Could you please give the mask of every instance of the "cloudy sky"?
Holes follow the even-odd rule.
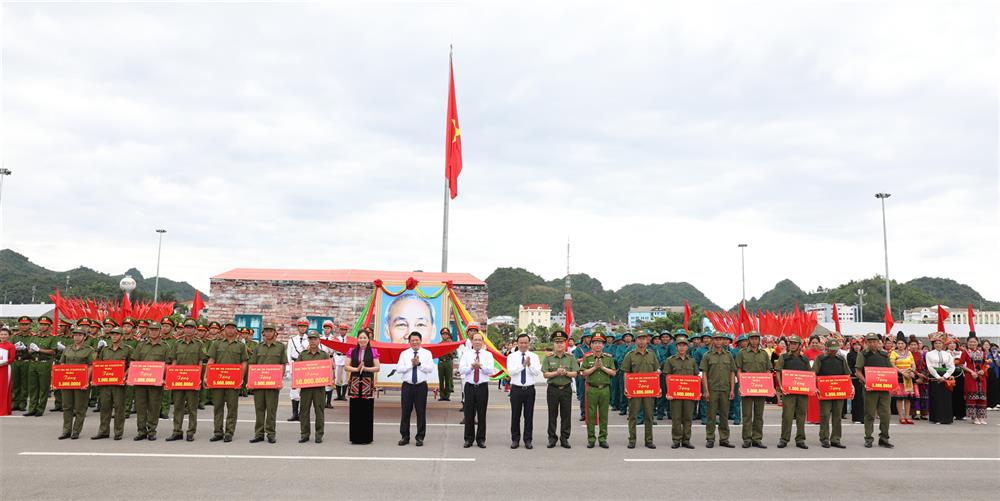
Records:
[[[1000,10],[993,1],[940,4],[849,2],[728,3],[708,7],[582,4],[545,5],[385,4],[2,4],[2,161],[13,173],[4,183],[0,248],[12,248],[47,268],[61,270],[83,265],[114,274],[136,265],[147,276],[156,270],[156,227],[166,228],[161,273],[207,290],[210,276],[238,267],[440,269],[448,46],[453,42],[465,165],[451,213],[450,269],[485,277],[498,266],[521,266],[550,279],[564,274],[566,237],[573,239],[573,270],[590,273],[612,289],[633,282],[688,281],[727,307],[741,299],[739,242],[747,242],[747,296],[757,296],[785,277],[809,290],[883,272],[882,220],[875,192],[887,190],[890,275],[899,281],[927,275],[952,277],[1000,300],[998,273],[998,21]]]

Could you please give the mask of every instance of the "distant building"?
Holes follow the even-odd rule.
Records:
[[[937,306],[932,307],[920,307],[904,310],[903,315],[903,322],[912,323],[937,323]],[[946,306],[942,305],[945,310],[951,310]]]
[[[981,311],[973,309],[973,320],[975,325],[995,325],[1000,324],[1000,311]],[[946,322],[952,324],[968,324],[968,310],[957,308],[950,311],[950,315]]]
[[[684,306],[639,306],[630,308],[628,315],[628,324],[630,328],[635,328],[641,323],[654,321],[656,319],[666,317],[668,313],[679,313],[683,314],[684,310]]]
[[[54,313],[55,308],[54,304],[0,304],[0,325],[6,324],[13,329],[18,318],[22,316],[27,316],[36,321],[41,316],[46,315],[52,318]]]
[[[564,327],[566,318],[565,312],[560,312],[551,315],[551,325],[559,326],[560,327]]]
[[[805,312],[816,312],[818,322],[826,322],[833,323],[833,304],[827,303],[817,303],[813,304],[804,304],[803,308]],[[847,305],[843,303],[836,303],[839,322],[855,322],[858,317],[858,309],[857,305]]]
[[[518,318],[518,329],[523,330],[533,323],[536,326],[551,326],[551,306],[546,304],[529,304],[527,305],[519,305]]]
[[[487,322],[488,325],[514,325],[515,321],[514,317],[507,315],[501,315],[489,318]]]

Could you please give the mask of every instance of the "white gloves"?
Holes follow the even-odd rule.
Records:
[[[106,341],[102,339],[98,341],[97,347],[100,349],[105,347],[108,345]]]
[[[15,345],[16,351],[23,351],[27,349],[27,347],[20,341],[18,341]]]
[[[40,348],[35,343],[31,343],[29,348],[31,352],[36,352],[40,351]]]
[[[61,342],[57,342],[57,347],[59,351],[64,351],[66,348],[66,346]]]

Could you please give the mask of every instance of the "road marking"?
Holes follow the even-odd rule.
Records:
[[[765,458],[758,457],[754,458],[636,458],[624,458],[624,462],[840,462],[863,461],[935,461],[958,461],[985,462],[1000,461],[1000,458],[982,458],[948,457],[941,458],[927,457],[888,457],[824,458]]]
[[[338,461],[387,461],[404,462],[408,461],[417,462],[475,462],[476,458],[445,458],[423,457],[382,457],[328,456],[247,455],[209,454],[177,454],[155,453],[107,453],[85,452],[20,452],[19,455],[26,456],[72,456],[103,457],[130,457],[153,458],[184,458],[207,459],[267,459],[290,460],[315,460]]]

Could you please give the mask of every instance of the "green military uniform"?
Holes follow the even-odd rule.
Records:
[[[725,347],[717,351],[714,346],[703,356],[700,367],[703,373],[703,385],[707,394],[708,413],[706,431],[706,447],[714,447],[716,427],[718,426],[721,446],[730,447],[729,442],[730,433],[728,420],[730,401],[730,395],[733,391],[734,385],[733,376],[735,372],[735,361],[729,349]],[[716,333],[716,337],[727,337],[722,333]]]
[[[782,394],[782,416],[780,437],[778,447],[782,448],[787,445],[791,437],[791,429],[794,422],[796,428],[795,441],[798,448],[808,448],[805,444],[806,437],[804,429],[808,403],[808,396],[796,394]],[[811,371],[809,359],[799,351],[796,355],[790,352],[781,355],[776,362],[775,371],[780,372],[784,370]],[[796,336],[788,339],[788,344],[798,343],[801,347],[801,341]]]
[[[742,436],[744,449],[751,446],[762,448],[767,447],[762,443],[763,437],[763,416],[766,397],[760,396],[747,396],[742,398]],[[772,366],[770,354],[759,346],[756,350],[749,347],[740,350],[735,359],[737,369],[742,373],[771,373]],[[759,337],[758,333],[752,332],[749,337]]]
[[[32,334],[30,330],[33,321],[28,316],[23,316],[18,319],[19,328],[10,338],[9,342],[17,346],[15,357],[11,364],[13,393],[12,400],[12,411],[27,411],[28,385],[28,374],[31,362],[31,354],[29,350]],[[27,326],[27,330],[21,331],[21,326]],[[33,415],[30,411],[28,414]]]
[[[845,448],[841,443],[841,423],[845,399],[819,400],[820,424],[819,434],[821,445],[825,448],[832,446],[839,448]],[[840,347],[840,343],[835,339],[830,339],[826,345],[828,351],[818,356],[814,362],[813,368],[817,376],[827,376],[850,375],[847,359],[835,351]]]
[[[266,434],[269,442],[274,443],[276,434],[276,414],[280,389],[275,389],[252,389],[255,411],[255,432],[254,439],[262,438]],[[269,344],[264,340],[255,347],[249,361],[250,365],[277,364],[285,365],[286,361],[286,346],[276,340]],[[264,329],[274,329],[273,325],[265,325]]]
[[[186,441],[192,441],[197,429],[197,420],[200,392],[200,388],[188,390],[172,390],[171,397],[173,401],[174,410],[172,435],[167,440],[171,441],[180,439],[182,435],[183,421],[186,413],[188,417],[188,423]],[[193,338],[187,342],[183,338],[174,342],[169,352],[168,361],[173,365],[194,366],[202,367],[203,343]]]
[[[125,414],[127,419],[135,410],[134,404],[135,390],[135,386],[125,386]],[[136,338],[140,335],[138,329],[127,337],[123,339],[122,343],[129,348],[134,356],[140,340]],[[142,325],[145,321],[138,322]]]
[[[160,416],[161,400],[163,396],[163,386],[135,386],[135,399],[137,434],[134,440],[141,440],[145,439],[154,440]],[[150,340],[139,343],[133,354],[132,361],[157,361],[166,362],[169,354],[169,347],[158,338],[155,343]],[[151,329],[159,329],[159,324],[151,324]]]
[[[670,399],[672,430],[672,449],[682,446],[689,449],[694,447],[690,444],[692,420],[695,406],[695,401],[690,400]],[[684,375],[693,376],[698,375],[698,367],[693,357],[689,353],[682,357],[678,354],[670,357],[663,364],[663,373],[670,375]],[[687,339],[679,337],[675,342],[687,344]]]
[[[120,440],[124,432],[124,425],[126,417],[125,396],[125,384],[103,386],[99,387],[100,413],[100,423],[98,433],[94,438],[109,438],[112,412],[114,416],[114,440]],[[113,360],[121,360],[126,362],[126,368],[132,355],[132,349],[120,342],[117,348],[110,344],[102,349],[97,353],[96,360],[104,361]]]
[[[595,440],[599,440],[602,447],[607,448],[607,436],[608,414],[610,395],[610,385],[612,377],[602,370],[596,370],[584,378],[586,386],[584,399],[586,407],[586,422],[588,437],[588,447],[594,447]],[[591,353],[584,357],[580,364],[581,371],[585,371],[595,367],[598,360],[597,354]],[[602,353],[600,359],[603,367],[612,370],[616,369],[614,358],[610,355]],[[591,342],[603,341],[604,337],[599,334],[595,334]],[[595,428],[599,424],[599,435],[595,434]]]
[[[213,388],[211,391],[213,404],[214,424],[214,436],[209,440],[214,441],[221,439],[227,442],[231,441],[234,434],[237,421],[239,394],[239,389]],[[244,344],[235,338],[233,340],[221,339],[212,344],[209,353],[210,363],[221,364],[244,364],[244,369],[249,357]]]
[[[82,429],[86,415],[88,389],[62,390],[64,407],[63,412],[63,428],[61,438],[68,438],[77,439]],[[59,359],[59,364],[76,364],[91,365],[95,357],[94,349],[82,343],[80,347],[70,346],[65,349]]]
[[[207,363],[209,357],[208,354],[212,346],[217,340],[211,340],[207,339],[203,341],[203,355],[202,378],[204,379]],[[207,386],[202,388],[199,408],[204,408],[204,406],[212,404],[211,391]],[[217,324],[216,322],[212,322],[209,324]]]
[[[248,360],[253,353],[258,343],[251,339],[242,338],[247,350]],[[249,392],[247,388],[248,376],[248,372],[244,371],[243,379],[240,394],[241,397],[245,397],[249,396]],[[252,330],[248,328],[244,328],[245,332],[241,332],[241,334],[250,333],[252,334]]]
[[[865,446],[870,448],[873,441],[874,421],[877,414],[879,421],[879,445],[891,447],[889,443],[890,413],[890,393],[886,391],[874,391],[865,389],[864,400],[864,416]],[[857,373],[863,375],[865,366],[880,367],[892,367],[887,352],[882,350],[874,351],[867,348],[860,352],[855,364]],[[866,341],[873,339],[878,340],[878,334],[870,333],[865,336]]]
[[[67,323],[60,326],[59,330],[60,334],[56,336],[56,347],[58,355],[57,358],[61,356],[61,352],[67,347],[73,345],[71,330],[64,328],[70,325]],[[53,412],[62,412],[62,391],[52,391],[54,403],[53,408],[49,409]],[[62,346],[59,346],[60,342]]]
[[[442,355],[438,358],[439,392],[440,395],[439,400],[444,401],[449,401],[454,389],[453,375],[454,371],[454,352],[450,352]],[[442,342],[452,342],[448,333],[449,339],[445,340],[444,336],[447,332],[442,328]]]
[[[316,415],[315,434],[315,442],[321,443],[325,427],[324,398],[325,388],[321,386],[310,388],[300,388],[300,442],[308,441],[310,434],[310,408],[314,410]],[[299,354],[297,361],[321,360],[330,358],[329,354],[319,349],[314,353],[307,349]],[[308,337],[319,337],[317,331],[309,331]]]
[[[171,329],[169,333],[161,333],[161,341],[168,346],[168,350],[172,350],[177,341],[176,337],[178,333],[172,320],[168,317],[164,317],[160,325],[170,325]],[[173,391],[164,389],[161,400],[160,413],[160,419],[168,419],[171,406],[173,402]]]
[[[51,374],[53,361],[57,358],[57,345],[59,338],[54,337],[47,331],[39,331],[29,338],[29,342],[24,343],[29,346],[30,358],[28,373],[28,391],[27,395],[28,411],[36,416],[41,416],[45,412],[51,384]],[[30,351],[31,343],[38,347],[38,351]]]
[[[653,414],[655,398],[651,397],[637,397],[628,399],[628,414],[629,448],[634,447],[636,442],[636,424],[640,408],[644,414],[644,439],[647,447],[654,448],[653,441]],[[641,352],[637,349],[625,355],[621,368],[622,372],[630,374],[647,373],[659,373],[660,364],[654,352],[648,349]],[[640,333],[638,337],[648,337],[647,333]]]
[[[554,448],[557,438],[563,448],[570,448],[569,440],[572,424],[570,420],[571,408],[573,379],[566,375],[554,375],[548,379],[546,396],[548,411],[548,421],[547,432],[549,448]],[[567,373],[575,373],[580,369],[574,355],[564,352],[560,357],[554,354],[546,357],[542,364],[543,374],[558,371],[561,366]],[[552,343],[563,343],[566,339],[565,335],[560,332],[553,335]],[[560,423],[558,437],[556,431],[556,423],[558,417]]]

